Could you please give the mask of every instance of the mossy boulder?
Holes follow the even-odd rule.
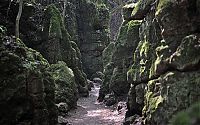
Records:
[[[55,81],[55,101],[57,104],[61,102],[66,103],[68,105],[68,109],[66,109],[66,111],[72,108],[74,108],[76,107],[76,103],[78,98],[78,93],[77,86],[75,82],[75,79],[73,71],[69,68],[68,67],[65,62],[60,61],[56,64],[52,64],[49,68],[50,73],[51,71]]]
[[[24,45],[21,40],[17,39],[7,36],[1,36],[0,41],[0,72],[1,70],[0,77],[0,81],[1,85],[0,90],[1,90],[0,95],[1,96],[0,103],[1,110],[0,115],[1,121],[0,119],[0,124],[8,125],[13,124],[32,124],[51,125],[55,125],[57,122],[57,115],[56,111],[54,95],[55,87],[53,78],[51,74],[47,69],[49,67],[49,63],[44,59],[40,53],[34,50],[29,48]]]
[[[185,110],[182,111],[173,116],[172,120],[170,120],[170,124],[168,125],[180,125],[178,124],[183,125],[196,125],[200,124],[200,105],[199,103],[195,103],[197,104],[194,104]]]
[[[175,67],[176,69],[181,70],[191,70],[196,68],[200,61],[200,44],[199,39],[200,39],[199,35],[191,35],[184,37],[181,43],[178,47],[175,53],[171,56],[169,60],[169,64]]]
[[[126,74],[123,73],[122,69],[121,69],[117,67],[115,69],[114,67],[113,74],[111,77],[110,83],[109,87],[110,91],[115,92],[113,93],[117,96],[123,96],[123,94],[127,94],[130,86],[131,85],[127,83],[126,80]]]
[[[199,79],[199,72],[182,73],[178,72],[168,72],[157,79],[149,82],[148,84],[147,91],[145,95],[145,106],[143,110],[143,113],[147,116],[146,120],[146,124],[152,124],[157,125],[164,124],[168,124],[169,121],[173,114],[181,110],[186,108],[190,105],[194,103],[199,100],[200,95],[199,90]]]
[[[136,4],[132,12],[131,17],[132,18],[135,20],[140,20],[144,19],[147,14],[151,8],[152,4],[153,4],[154,0],[139,0]]]

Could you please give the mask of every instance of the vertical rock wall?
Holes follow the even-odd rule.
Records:
[[[102,71],[103,69],[102,53],[104,49],[109,42],[109,30],[108,26],[109,14],[108,10],[105,5],[106,4],[97,4],[93,2],[89,2],[84,0],[80,0],[79,2],[78,0],[78,12],[77,16],[78,28],[78,34],[79,38],[78,43],[83,58],[82,59],[84,70],[88,76],[89,77],[91,77],[94,73],[98,71]]]
[[[115,96],[122,96],[127,94],[130,86],[130,82],[127,81],[127,79],[126,74],[128,70],[132,63],[133,58],[132,54],[133,52],[136,48],[139,40],[139,35],[138,37],[139,31],[140,21],[133,21],[127,22],[125,21],[122,25],[121,29],[120,30],[119,35],[115,43],[110,43],[106,49],[105,48],[103,56],[104,62],[104,70],[105,78],[103,84],[100,91],[100,95],[99,99],[101,100],[106,94],[110,93],[114,93]]]
[[[136,4],[131,16],[126,20],[143,20],[140,28],[138,46],[134,54],[133,64],[128,73],[128,78],[132,79],[132,86],[129,93],[127,117],[132,116],[135,114],[139,114],[145,118],[144,123],[146,125],[167,125],[172,116],[177,112],[200,100],[199,86],[199,51],[200,53],[199,44],[199,21],[200,15],[198,8],[199,4],[198,0],[190,1],[186,0],[180,1],[160,0],[156,1],[152,0],[151,1],[141,0]],[[134,117],[131,121],[134,122]]]
[[[55,125],[57,122],[57,113],[55,105],[55,93],[54,95],[55,86],[54,79],[51,74],[47,69],[49,67],[49,63],[43,58],[41,54],[36,51],[26,47],[21,41],[8,36],[4,33],[5,29],[1,26],[0,37],[0,72],[1,70],[0,77],[0,91],[1,89],[0,96],[1,96],[0,101],[0,124],[5,125],[19,124],[23,125],[27,125],[31,124],[36,125],[40,124],[41,125]]]

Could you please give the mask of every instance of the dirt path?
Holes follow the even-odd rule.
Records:
[[[77,109],[74,110],[69,112],[68,117],[67,115],[66,119],[70,124],[71,125],[122,125],[123,119],[124,121],[125,112],[125,108],[122,109],[121,112],[118,112],[115,107],[107,107],[103,104],[100,104],[96,102],[97,96],[98,98],[99,89],[100,87],[96,84],[95,83],[95,88],[92,88],[92,92],[91,90],[90,95],[88,98],[80,98],[77,103],[78,103],[78,105]]]

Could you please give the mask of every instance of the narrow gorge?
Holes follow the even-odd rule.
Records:
[[[200,0],[0,0],[0,125],[200,125]]]

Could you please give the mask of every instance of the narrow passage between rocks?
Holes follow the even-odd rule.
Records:
[[[98,83],[94,83],[94,88],[91,90],[88,98],[80,98],[77,103],[77,109],[73,110],[69,112],[67,117],[65,117],[66,119],[69,123],[69,125],[121,125],[124,119],[125,114],[125,110],[126,110],[125,106],[119,111],[117,109],[117,105],[110,107],[105,106],[105,104],[97,102],[97,98],[99,93],[100,86]],[[123,103],[125,104],[125,102],[120,102]]]

